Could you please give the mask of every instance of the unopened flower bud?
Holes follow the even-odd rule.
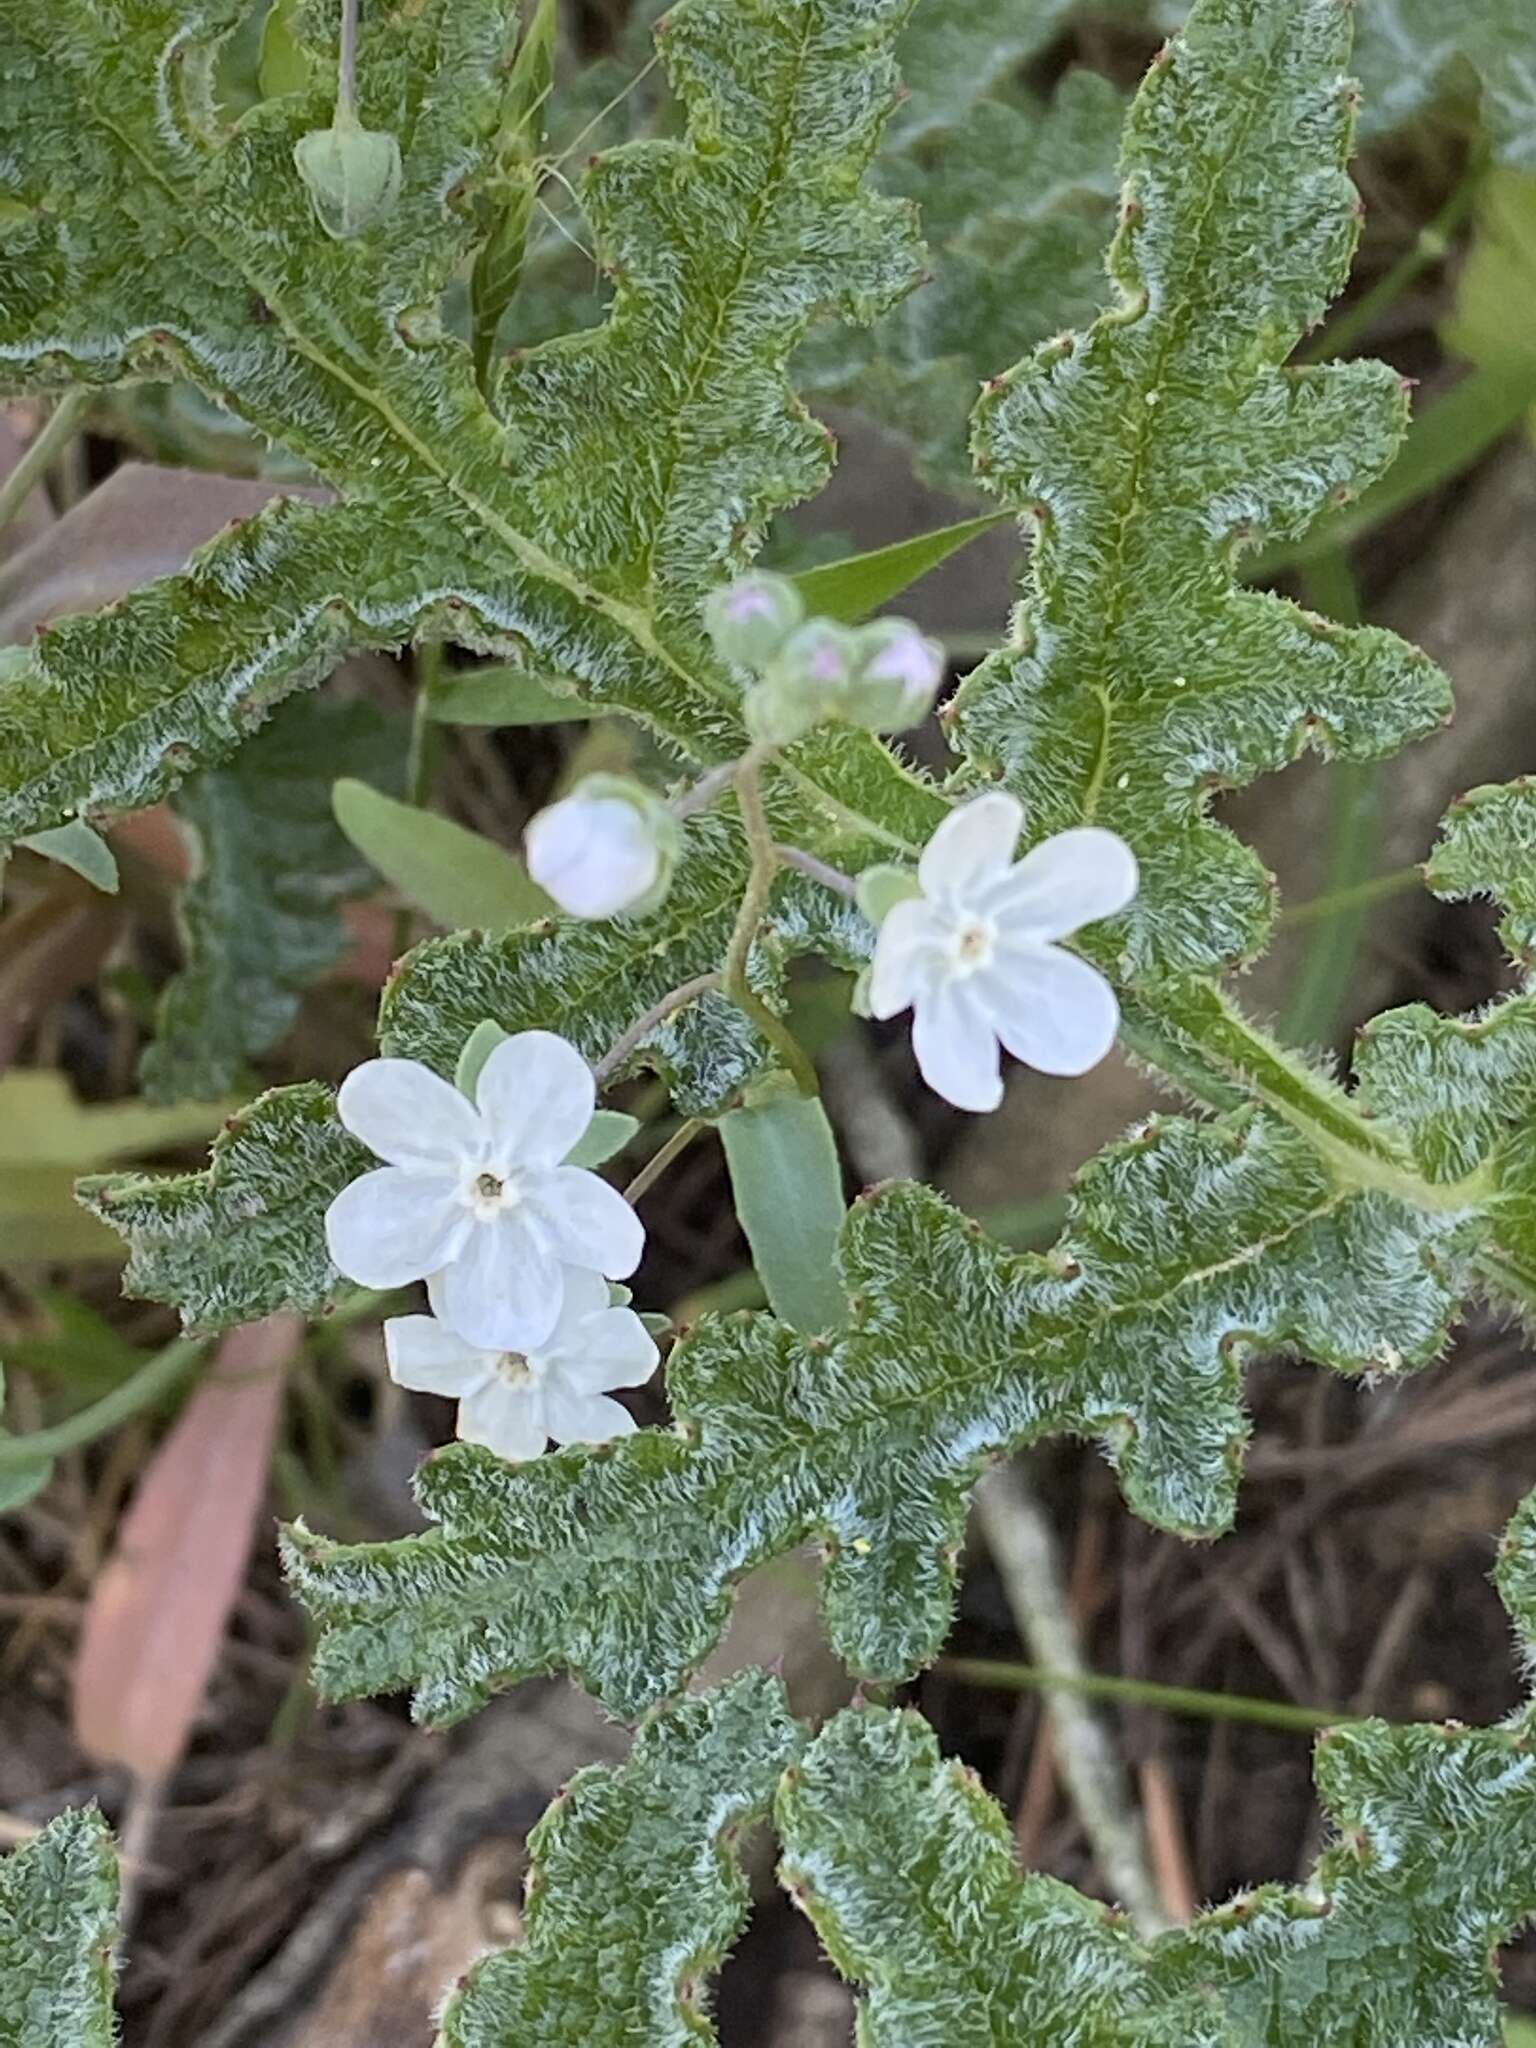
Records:
[[[945,674],[946,662],[943,648],[904,619],[882,619],[864,628],[859,636],[862,656],[861,666],[849,689],[845,716],[855,724],[877,731],[901,731],[920,723],[930,711]]]
[[[857,671],[859,651],[858,635],[833,622],[817,619],[800,626],[788,637],[769,666],[762,682],[747,694],[746,711],[748,726],[756,739],[777,745],[787,744],[823,721],[844,717],[848,691]]]
[[[794,585],[780,576],[755,572],[712,594],[705,605],[704,625],[719,655],[725,661],[761,671],[767,667],[805,615],[803,603]]]
[[[525,845],[529,875],[567,914],[587,920],[656,908],[666,894],[680,849],[681,829],[664,803],[638,784],[617,776],[599,774],[585,777],[570,794],[538,814],[526,828]]]
[[[381,222],[395,206],[403,179],[400,146],[393,133],[365,130],[350,111],[339,106],[333,126],[304,135],[294,147],[294,162],[310,194],[316,215],[324,231],[337,241],[355,237]]]

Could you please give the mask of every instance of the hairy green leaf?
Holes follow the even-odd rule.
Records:
[[[579,1771],[530,1835],[531,1869],[523,1946],[485,1958],[445,2006],[439,2048],[509,2048],[512,2043],[569,2048],[633,2042],[646,2048],[684,2048],[718,2039],[705,2014],[706,1982],[746,1921],[750,1890],[735,1853],[742,1831],[766,1817],[777,1780],[803,1739],[776,1680],[750,1672],[714,1694],[684,1701],[642,1724],[625,1765]]]
[[[1266,1885],[1145,1946],[1099,1908],[1049,1878],[1017,1873],[1008,1821],[970,1773],[940,1758],[933,1735],[917,1717],[872,1710],[839,1714],[784,1777],[777,1804],[785,1883],[813,1920],[838,1966],[867,1989],[858,2038],[875,2048],[988,2048],[1002,2040],[1062,2048],[1085,2041],[1187,2048],[1287,2048],[1406,2048],[1406,2043],[1491,2048],[1501,2039],[1492,1953],[1536,1906],[1536,1720],[1528,1706],[1496,1729],[1363,1722],[1325,1732],[1318,1744],[1316,1781],[1337,1835],[1305,1891]],[[1536,1496],[1530,1497],[1506,1534],[1498,1579],[1527,1644],[1536,1625]]]
[[[113,1948],[118,1897],[117,1863],[107,1826],[92,1808],[64,1813],[36,1838],[0,1861],[0,2048],[111,2048],[116,2032],[112,2014]]]
[[[801,1337],[766,1315],[702,1319],[673,1352],[667,1381],[679,1428],[513,1468],[476,1449],[451,1448],[418,1475],[421,1500],[440,1530],[390,1545],[347,1549],[298,1530],[288,1540],[293,1581],[323,1627],[316,1677],[337,1695],[413,1685],[423,1719],[451,1719],[521,1675],[567,1666],[617,1711],[632,1712],[675,1688],[720,1636],[735,1579],[752,1566],[815,1537],[828,1559],[822,1600],[835,1648],[858,1672],[899,1677],[933,1656],[945,1632],[969,1493],[985,1460],[1006,1448],[1062,1433],[1101,1439],[1138,1514],[1185,1533],[1216,1533],[1230,1518],[1245,1427],[1240,1403],[1242,1360],[1256,1348],[1290,1344],[1341,1370],[1395,1370],[1436,1356],[1461,1297],[1473,1218],[1461,1207],[1419,1209],[1379,1189],[1350,1190],[1297,1132],[1269,1117],[1244,1115],[1218,1123],[1156,1122],[1084,1170],[1062,1242],[1046,1257],[1008,1255],[926,1189],[899,1185],[855,1205],[841,1252],[851,1322],[832,1340]]]
[[[1135,100],[1125,138],[1122,225],[1109,260],[1121,301],[1084,335],[1051,342],[997,384],[978,408],[975,444],[983,479],[1036,526],[1013,647],[989,659],[961,689],[957,725],[961,745],[1026,799],[1033,835],[1090,820],[1120,831],[1141,858],[1142,892],[1120,925],[1119,966],[1135,974],[1208,969],[1251,957],[1270,926],[1272,883],[1257,858],[1208,816],[1211,794],[1281,767],[1308,748],[1360,759],[1387,752],[1445,719],[1449,692],[1434,665],[1385,632],[1339,628],[1276,597],[1238,590],[1233,575],[1244,547],[1301,534],[1322,508],[1362,488],[1391,461],[1406,422],[1406,399],[1394,372],[1370,362],[1284,372],[1279,366],[1343,281],[1357,234],[1356,199],[1343,169],[1352,133],[1348,10],[1341,0],[1200,0],[1185,35],[1167,46]]]
[[[519,653],[599,702],[627,707],[700,760],[734,750],[736,686],[711,663],[696,621],[703,589],[746,555],[774,510],[815,488],[827,473],[826,440],[791,399],[782,363],[814,314],[870,318],[911,278],[915,249],[903,209],[863,195],[858,181],[895,92],[892,47],[911,0],[687,0],[669,16],[662,51],[689,118],[685,141],[638,144],[598,157],[583,177],[581,199],[617,289],[606,325],[504,363],[489,408],[476,387],[469,349],[441,327],[436,299],[481,233],[477,197],[494,177],[508,11],[504,0],[436,0],[366,20],[360,58],[364,125],[401,139],[405,182],[388,224],[335,244],[323,232],[290,161],[294,141],[330,117],[321,95],[268,99],[226,127],[209,90],[213,53],[244,7],[222,0],[191,24],[174,0],[154,0],[123,25],[74,0],[41,23],[23,0],[5,0],[0,15],[14,51],[0,121],[13,144],[2,194],[14,216],[0,252],[0,362],[15,385],[181,372],[300,456],[343,493],[336,505],[279,504],[209,545],[187,573],[133,595],[112,613],[61,623],[9,690],[0,735],[0,831],[10,836],[55,823],[64,811],[143,803],[232,746],[288,691],[318,679],[345,648],[436,635]]]
[[[141,1058],[141,1081],[150,1100],[215,1099],[250,1081],[248,1063],[274,1047],[292,1026],[304,994],[342,958],[349,943],[338,906],[372,888],[375,874],[338,829],[331,815],[331,782],[342,766],[388,778],[397,776],[403,752],[402,736],[370,705],[314,699],[288,705],[231,762],[193,777],[177,794],[175,809],[194,839],[195,874],[178,901],[186,964],[161,995],[156,1038]]]
[[[230,1121],[213,1146],[208,1170],[183,1176],[107,1175],[83,1179],[76,1190],[87,1208],[127,1239],[131,1250],[123,1281],[127,1292],[178,1306],[188,1330],[214,1332],[288,1307],[309,1313],[326,1306],[339,1280],[323,1241],[323,1212],[343,1186],[376,1163],[370,1153],[342,1129],[329,1090],[312,1083],[270,1091]]]
[[[993,44],[999,26],[955,21],[958,10],[937,3],[920,9],[906,62],[915,86],[909,148],[888,150],[878,167],[882,186],[918,205],[930,252],[930,273],[921,287],[866,333],[828,327],[815,332],[796,360],[801,386],[814,397],[852,407],[910,442],[920,470],[947,489],[968,494],[978,488],[967,450],[967,424],[980,386],[1049,336],[1092,319],[1108,295],[1102,249],[1113,227],[1124,98],[1108,81],[1083,70],[1068,74],[1050,103],[985,97],[954,111],[952,126],[936,135],[930,124],[937,95],[967,98],[986,89],[992,74],[977,50],[945,59],[945,42]]]

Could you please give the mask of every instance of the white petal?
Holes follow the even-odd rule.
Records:
[[[638,1315],[626,1308],[607,1308],[585,1320],[575,1342],[561,1353],[555,1378],[576,1393],[589,1394],[645,1384],[654,1375],[659,1361],[659,1349]]]
[[[1024,965],[1008,968],[1005,991],[996,993],[1001,974],[989,979],[990,1008],[997,1032],[1010,1053],[1039,1072],[1066,1077],[1079,1076],[1098,1064],[1111,1049],[1119,1024],[1119,1007],[1113,989],[1095,967],[1058,947],[1044,946]]]
[[[544,1415],[549,1434],[557,1444],[604,1442],[635,1433],[637,1426],[633,1418],[621,1404],[598,1395],[584,1395],[570,1392],[555,1384],[545,1389]]]
[[[572,795],[538,814],[526,828],[525,845],[529,874],[566,913],[589,920],[617,916],[646,897],[657,883],[661,866],[661,851],[640,807],[621,798]]]
[[[383,1325],[386,1356],[392,1377],[402,1388],[466,1399],[493,1378],[501,1354],[472,1347],[433,1317],[424,1314],[388,1319]]]
[[[969,984],[941,983],[914,1006],[913,1047],[922,1076],[929,1087],[960,1109],[981,1112],[997,1109],[1003,1094],[997,1038]]]
[[[924,955],[933,955],[942,944],[942,934],[933,908],[920,898],[909,898],[894,905],[879,926],[871,971],[868,995],[870,1014],[878,1019],[890,1018],[909,1006],[930,979]]]
[[[505,1458],[517,1461],[533,1460],[544,1452],[549,1433],[545,1425],[545,1405],[541,1389],[511,1387],[498,1379],[460,1404],[456,1431],[462,1441],[484,1445]]]
[[[636,1212],[613,1187],[588,1170],[562,1166],[552,1173],[540,1175],[527,1197],[547,1229],[555,1254],[568,1264],[593,1268],[613,1279],[625,1279],[637,1269],[644,1251],[645,1230]]]
[[[429,1277],[429,1300],[437,1316],[468,1343],[489,1350],[533,1351],[543,1344],[558,1321],[563,1294],[561,1269],[535,1229],[511,1210],[492,1222],[476,1224],[462,1253]]]
[[[401,1167],[449,1169],[466,1158],[477,1158],[481,1140],[481,1122],[474,1107],[461,1092],[421,1063],[402,1059],[374,1059],[355,1068],[341,1085],[336,1106],[343,1125],[386,1162]]]
[[[595,1109],[596,1091],[592,1071],[577,1049],[561,1036],[545,1031],[528,1031],[512,1036],[493,1049],[480,1074],[475,1096],[496,1156],[505,1165],[556,1166],[586,1133]]]
[[[468,1212],[458,1200],[458,1181],[445,1174],[426,1174],[389,1166],[370,1171],[352,1182],[331,1202],[325,1217],[326,1241],[332,1260],[343,1275],[365,1287],[390,1288],[421,1279],[456,1256],[472,1223]]]
[[[1139,876],[1134,853],[1117,833],[1089,825],[1062,832],[1034,847],[992,891],[989,904],[1007,927],[1023,927],[1046,939],[1064,938],[1085,925],[1121,912],[1136,895]]]
[[[1010,867],[1024,817],[1023,806],[1005,791],[991,791],[958,807],[939,827],[920,856],[917,875],[927,895],[970,895],[999,878]]]
[[[559,1321],[550,1336],[540,1347],[541,1356],[579,1355],[587,1343],[582,1327],[594,1317],[607,1312],[610,1306],[609,1284],[603,1275],[590,1266],[581,1267],[566,1265],[562,1267],[563,1297]]]

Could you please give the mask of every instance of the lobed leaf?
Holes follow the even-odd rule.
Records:
[[[1174,2048],[1284,2048],[1301,2039],[1324,2048],[1402,2048],[1406,2043],[1491,2048],[1502,2039],[1492,1954],[1536,1907],[1536,1714],[1528,1704],[1497,1728],[1365,1721],[1324,1732],[1316,1750],[1317,1788],[1336,1835],[1304,1890],[1265,1885],[1144,1946],[1115,1918],[1051,1879],[1016,1872],[1009,1822],[968,1770],[941,1759],[932,1733],[915,1715],[869,1710],[840,1713],[784,1775],[776,1805],[785,1884],[812,1919],[837,1966],[866,1989],[858,2038],[870,2048],[988,2048],[1000,2039],[1063,2048],[1082,2042],[1165,2044]],[[1530,1663],[1536,1628],[1536,1493],[1520,1507],[1502,1543],[1497,1579]]]
[[[940,1758],[932,1732],[915,1716],[868,1710],[839,1714],[785,1777],[776,1807],[785,1881],[842,1970],[866,1988],[858,2038],[874,2048],[988,2048],[1002,2040],[1070,2048],[1081,2042],[1155,2044],[1160,2048],[1283,2048],[1300,2039],[1323,2048],[1404,2048],[1405,2043],[1494,2048],[1501,2038],[1492,1952],[1536,1906],[1536,1750],[1529,1710],[1501,1729],[1364,1722],[1324,1733],[1317,1750],[1318,1791],[1339,1834],[1305,1891],[1271,1886],[1237,1898],[1145,1947],[1105,1910],[1050,1879],[1016,1872],[1008,1820],[970,1774]]]
[[[930,272],[920,287],[867,331],[819,328],[795,359],[799,382],[811,397],[851,407],[910,443],[919,471],[948,490],[968,495],[979,488],[967,449],[968,423],[981,384],[1053,334],[1092,320],[1108,294],[1102,251],[1113,226],[1124,99],[1108,81],[1084,69],[1069,72],[1048,104],[1023,97],[983,97],[996,72],[986,60],[1006,33],[989,8],[978,22],[954,7],[933,3],[920,9],[904,57],[916,90],[897,129],[908,147],[887,149],[877,169],[882,188],[917,205],[930,249]],[[935,126],[940,107],[950,107],[942,130]]]
[[[294,141],[330,115],[322,94],[288,93],[225,122],[210,87],[217,47],[244,10],[223,0],[190,23],[173,0],[153,0],[123,23],[71,0],[42,26],[22,0],[3,0],[0,17],[16,51],[0,116],[13,147],[1,193],[10,226],[0,256],[0,366],[16,388],[180,372],[311,465],[342,493],[337,505],[278,504],[207,547],[189,571],[47,635],[0,704],[0,832],[11,837],[86,811],[151,801],[198,762],[226,754],[284,693],[318,680],[346,648],[444,634],[531,660],[596,702],[630,709],[676,747],[705,762],[736,751],[735,683],[710,662],[696,622],[703,589],[748,555],[771,512],[824,480],[826,441],[791,397],[782,363],[814,314],[871,317],[909,280],[916,254],[905,213],[859,189],[896,85],[891,49],[911,0],[688,0],[670,16],[663,52],[688,116],[685,141],[637,144],[596,159],[581,195],[617,289],[607,325],[527,352],[501,368],[494,413],[479,396],[469,349],[441,326],[436,301],[481,234],[476,197],[495,178],[508,0],[438,0],[369,18],[360,56],[364,124],[399,137],[405,181],[389,220],[340,244],[327,238],[290,163]]]
[[[767,1817],[776,1781],[803,1740],[777,1681],[755,1671],[708,1695],[680,1702],[642,1724],[626,1764],[580,1770],[546,1812],[531,1836],[524,1945],[485,1958],[449,1999],[441,2019],[440,2048],[586,2047],[597,2042],[678,2048],[718,2039],[706,2015],[704,1981],[719,1965],[744,1923],[751,1895],[736,1852],[742,1832]]]
[[[369,705],[316,699],[289,705],[229,763],[194,776],[178,793],[175,809],[195,841],[195,874],[178,899],[185,963],[160,996],[156,1039],[143,1054],[139,1076],[150,1101],[213,1100],[250,1081],[248,1063],[272,1049],[291,1028],[305,992],[339,962],[350,943],[338,906],[374,886],[373,870],[337,828],[331,814],[331,783],[340,768],[396,779],[403,752],[401,736]]]
[[[123,1287],[142,1298],[176,1304],[189,1331],[217,1331],[287,1308],[312,1314],[330,1302],[339,1278],[324,1245],[323,1211],[346,1184],[375,1163],[367,1149],[343,1131],[329,1089],[310,1083],[270,1091],[227,1123],[203,1172],[178,1176],[131,1174],[93,1176],[77,1183],[77,1196],[91,1212],[128,1239],[130,1250]]]
[[[116,2032],[112,2013],[113,1949],[118,1898],[117,1863],[108,1829],[97,1810],[66,1811],[35,1838],[0,1861],[0,2048],[111,2048]]]
[[[946,1630],[969,1493],[985,1461],[1006,1449],[1062,1433],[1101,1439],[1138,1514],[1189,1534],[1216,1534],[1230,1519],[1245,1428],[1240,1402],[1243,1357],[1255,1349],[1289,1344],[1342,1371],[1397,1370],[1435,1357],[1458,1305],[1477,1219],[1462,1208],[1423,1212],[1379,1189],[1349,1189],[1302,1137],[1275,1119],[1247,1114],[1214,1123],[1155,1122],[1084,1170],[1062,1242],[1046,1258],[1008,1255],[929,1191],[901,1184],[855,1205],[841,1250],[851,1321],[833,1339],[801,1337],[765,1314],[702,1319],[674,1350],[667,1375],[678,1428],[513,1467],[473,1448],[453,1447],[421,1470],[418,1494],[438,1530],[384,1546],[341,1547],[299,1528],[288,1533],[289,1573],[322,1629],[316,1681],[337,1696],[413,1685],[422,1719],[450,1720],[523,1675],[567,1667],[617,1712],[632,1713],[675,1689],[720,1638],[735,1581],[755,1565],[815,1538],[827,1559],[822,1603],[835,1649],[857,1672],[899,1678],[934,1655]]]
[[[1452,10],[1433,0],[1361,0],[1357,63],[1366,93],[1365,110],[1369,133],[1393,130],[1422,114],[1455,78],[1459,67],[1471,68],[1480,81],[1482,121],[1498,159],[1510,165],[1536,169],[1536,20],[1522,0],[1463,0]]]
[[[1251,958],[1270,927],[1272,885],[1259,860],[1209,817],[1211,795],[1281,767],[1307,749],[1361,759],[1387,752],[1442,722],[1450,705],[1444,679],[1426,658],[1383,631],[1342,628],[1234,583],[1241,551],[1265,539],[1300,535],[1321,510],[1367,485],[1392,459],[1406,421],[1406,397],[1390,369],[1366,362],[1284,372],[1279,366],[1343,282],[1357,234],[1357,202],[1344,171],[1354,121],[1345,0],[1200,0],[1183,35],[1165,48],[1134,102],[1125,136],[1122,224],[1109,258],[1121,302],[1082,336],[1051,342],[993,386],[977,411],[974,447],[984,481],[1036,527],[1013,646],[991,658],[961,687],[956,734],[976,765],[1006,780],[1028,804],[1032,835],[1091,820],[1121,832],[1141,860],[1142,892],[1102,951],[1130,976],[1209,970]]]

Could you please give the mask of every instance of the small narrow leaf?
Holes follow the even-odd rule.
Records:
[[[803,572],[793,579],[810,614],[855,624],[898,596],[980,536],[1009,521],[1009,513],[983,515]]]
[[[119,1890],[117,1864],[110,1833],[95,1808],[64,1812],[37,1837],[0,1860],[0,2048],[112,2048],[116,2033],[112,2010],[113,1962]]]
[[[846,1212],[841,1169],[835,1139],[820,1099],[801,1096],[791,1086],[775,1086],[720,1121],[719,1132],[728,1165],[737,1214],[752,1252],[754,1265],[775,1314],[790,1327],[808,1334],[833,1331],[847,1320],[847,1305],[837,1268],[837,1249]]]
[[[12,1465],[0,1465],[0,1514],[23,1506],[39,1493],[51,1478],[54,1467],[53,1459],[44,1458],[32,1462]],[[3,1412],[5,1377],[4,1367],[0,1365],[0,1412]],[[0,1425],[0,1444],[14,1441],[10,1431]]]
[[[336,819],[348,839],[399,893],[447,929],[472,928],[499,931],[551,914],[554,907],[517,858],[492,841],[448,819],[391,798],[354,779],[338,780],[332,794]]]
[[[511,1035],[492,1021],[485,1019],[466,1038],[454,1071],[455,1086],[469,1099],[474,1100],[480,1075],[491,1053]]]
[[[606,715],[610,707],[594,704],[569,691],[561,690],[539,675],[511,666],[489,668],[448,676],[432,692],[429,709],[433,721],[450,724],[501,727],[584,721]]]
[[[640,2048],[695,2048],[718,2039],[703,2012],[706,1980],[718,1967],[744,1924],[751,1894],[740,1861],[740,1837],[766,1816],[778,1778],[802,1741],[778,1681],[753,1671],[717,1692],[682,1701],[641,1725],[630,1760],[616,1768],[593,1767],[577,1773],[531,1834],[524,1946],[485,1958],[450,1998],[442,2016],[439,2048],[594,2048],[631,2042]]]
[[[84,821],[76,820],[67,824],[23,839],[20,844],[50,860],[70,868],[103,893],[116,895],[119,887],[119,873],[115,856],[105,840]]]

